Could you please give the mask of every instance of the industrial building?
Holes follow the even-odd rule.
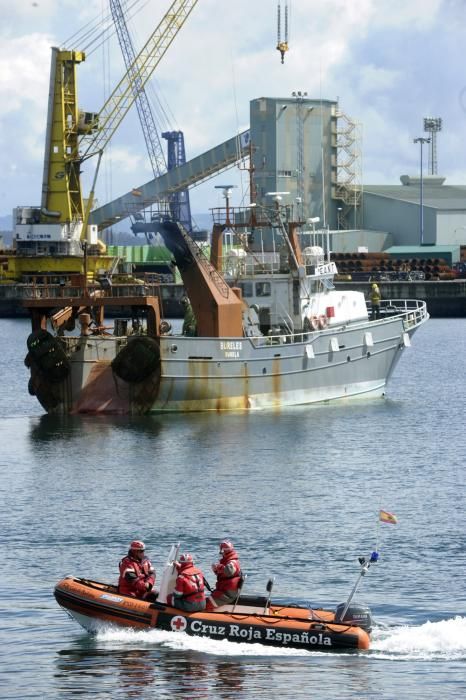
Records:
[[[332,232],[332,250],[340,252],[356,251],[361,247],[371,252],[387,250],[394,246],[431,248],[425,255],[439,257],[443,249],[448,250],[447,257],[454,263],[460,259],[460,246],[466,245],[466,186],[447,185],[444,178],[434,174],[400,177],[401,184],[387,185],[362,185],[362,159],[359,125],[341,110],[336,101],[308,99],[307,94],[298,92],[287,98],[258,98],[250,102],[250,123],[256,199],[259,204],[270,204],[269,192],[282,192],[282,203],[293,206],[296,217],[302,221],[318,217],[323,228],[329,227]]]
[[[414,177],[405,175],[400,178],[402,185],[390,185],[364,186],[362,218],[366,229],[377,230],[384,230],[390,233],[392,246],[427,247],[435,246],[439,249],[446,246],[459,247],[466,244],[466,186],[445,185],[445,178],[434,175],[424,175],[422,186],[423,218],[421,231],[420,203],[421,199],[421,182],[419,176]],[[458,258],[451,261],[458,262]]]
[[[361,185],[361,156],[359,146],[358,125],[340,110],[336,101],[308,99],[306,93],[296,92],[287,98],[269,98],[263,97],[250,101],[250,124],[256,200],[259,204],[270,205],[269,192],[283,192],[283,203],[292,206],[296,218],[305,221],[309,218],[319,217],[321,226],[333,229],[354,227],[360,207]]]

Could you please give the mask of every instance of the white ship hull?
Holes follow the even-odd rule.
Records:
[[[401,354],[410,343],[409,337],[427,317],[423,302],[411,302],[413,309],[384,319],[350,324],[292,336],[218,339],[169,335],[160,337],[160,362],[158,368],[141,382],[126,382],[114,374],[111,362],[130,340],[126,337],[105,336],[71,337],[63,339],[71,365],[69,376],[59,385],[54,386],[55,405],[47,405],[47,396],[41,398],[41,386],[37,385],[34,392],[50,413],[70,413],[137,414],[155,412],[226,411],[269,409],[345,399],[381,396]]]

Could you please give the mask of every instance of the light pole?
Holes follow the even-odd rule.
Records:
[[[419,137],[413,140],[414,143],[420,143],[420,246],[424,245],[424,227],[423,204],[423,145],[430,143],[430,138]]]
[[[437,149],[436,145],[437,133],[441,131],[442,127],[442,119],[440,118],[426,117],[428,118],[424,118],[424,131],[429,132],[431,145],[429,151],[429,163],[428,172],[433,175],[437,174]]]

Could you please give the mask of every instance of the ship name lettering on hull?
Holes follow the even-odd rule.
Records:
[[[224,353],[225,358],[235,359],[240,357],[240,352],[238,352],[242,350],[242,345],[243,345],[241,341],[220,341],[220,348]]]
[[[278,630],[274,628],[265,628],[261,629],[253,626],[242,626],[234,624],[229,624],[226,626],[222,626],[214,624],[206,624],[198,620],[193,620],[190,625],[191,633],[203,635],[216,635],[228,638],[236,638],[248,642],[255,640],[259,641],[269,641],[278,642],[284,645],[295,644],[307,645],[332,646],[332,642],[331,637],[326,635],[321,632],[313,634],[307,631]]]

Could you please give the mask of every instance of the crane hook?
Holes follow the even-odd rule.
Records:
[[[280,42],[276,47],[279,52],[280,50],[281,58],[281,63],[284,64],[284,62],[285,52],[288,51],[288,46],[287,42]]]
[[[283,65],[286,51],[288,51],[288,1],[285,5],[284,30],[284,41],[281,40],[281,30],[282,26],[281,19],[281,4],[279,1],[277,4],[277,44],[276,49],[280,52],[281,58],[281,62]]]

